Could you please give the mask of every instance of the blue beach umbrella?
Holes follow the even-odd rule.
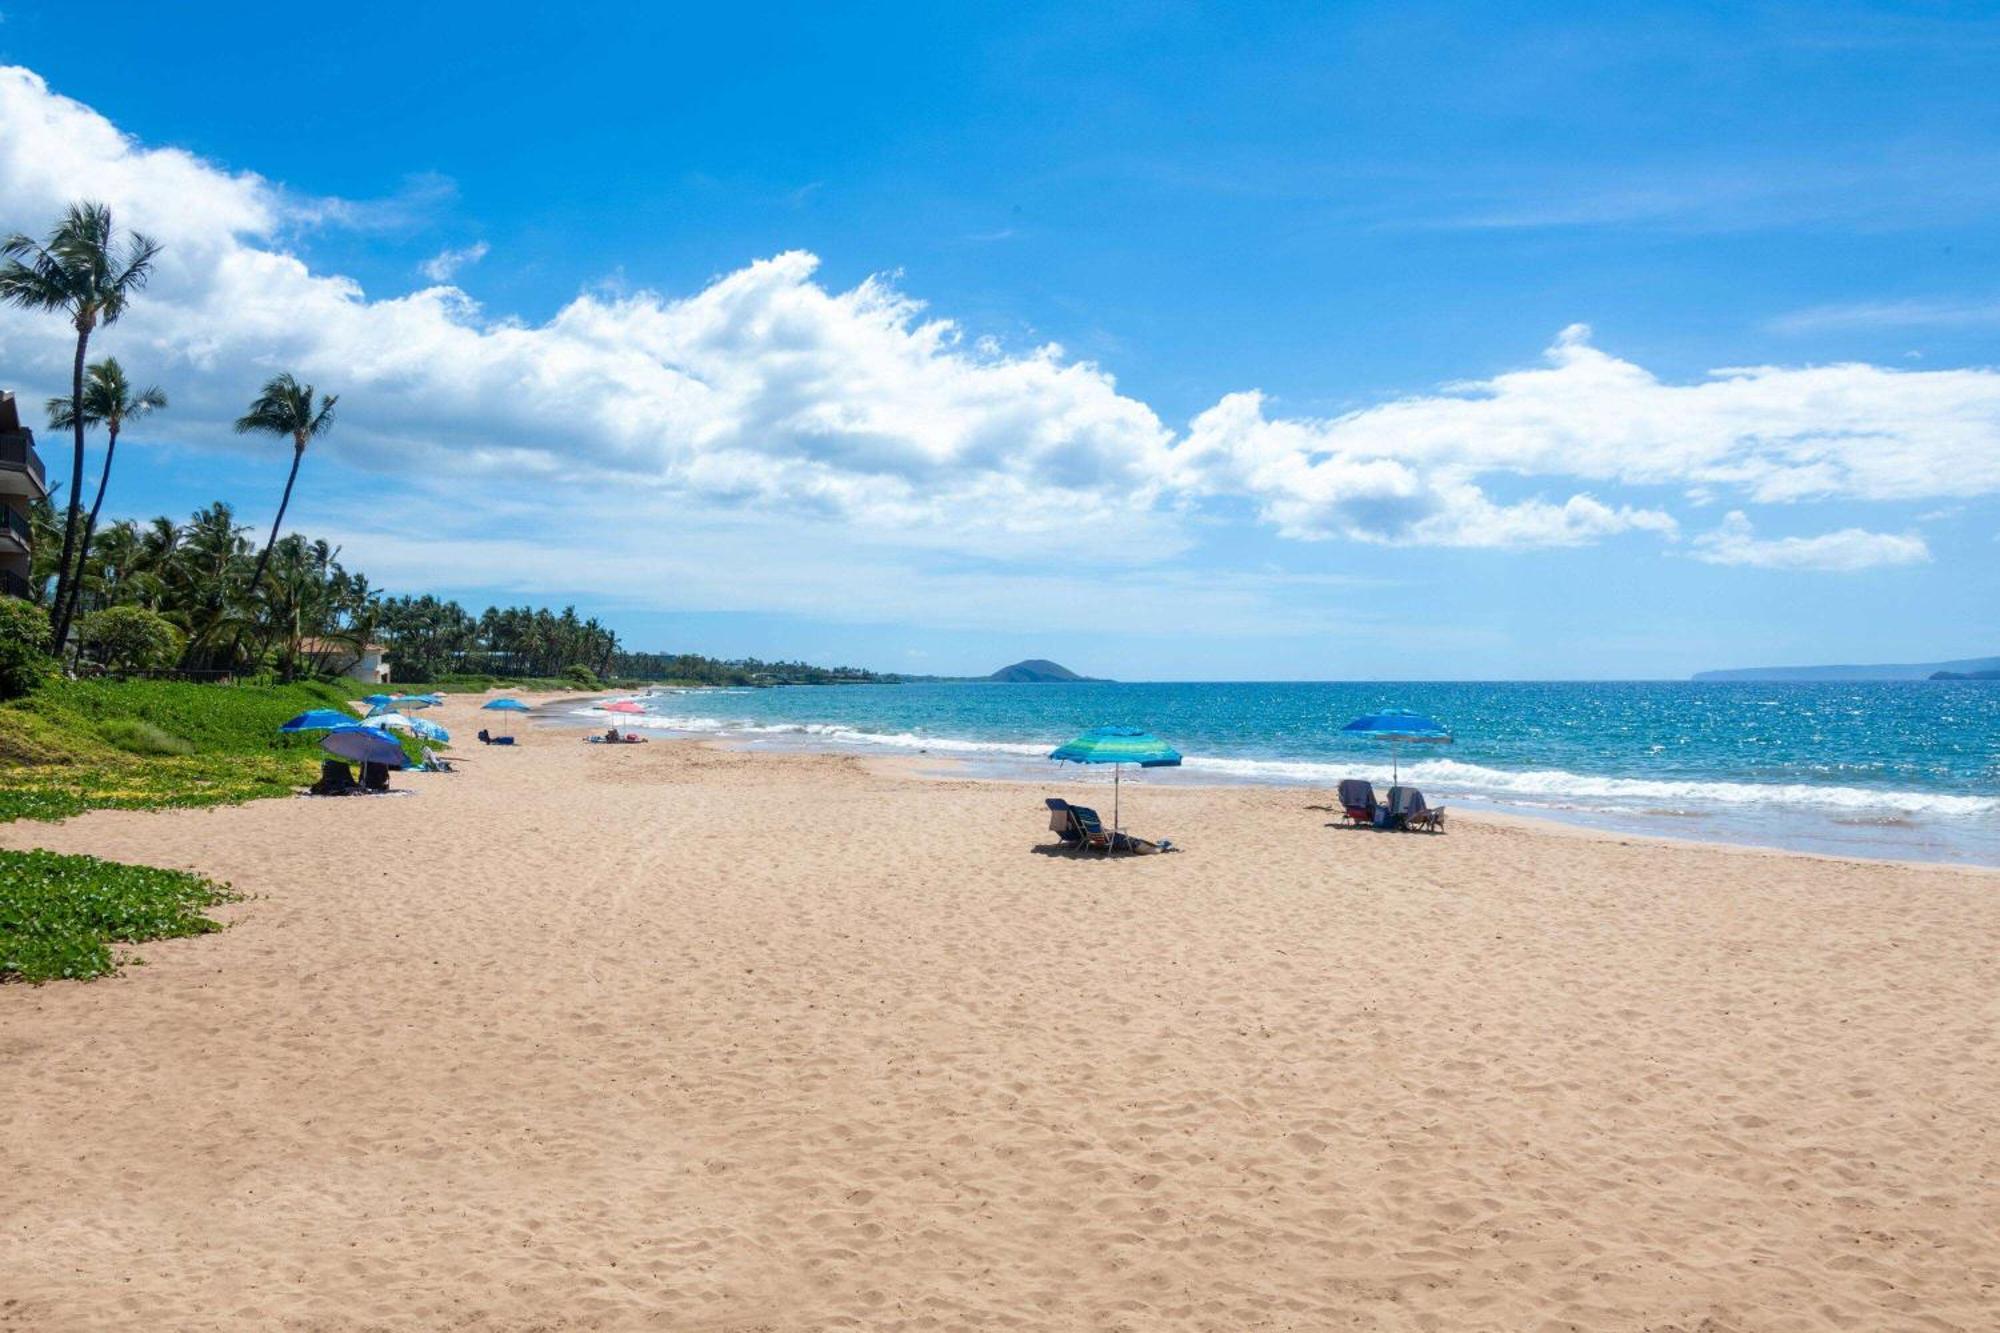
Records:
[[[346,726],[332,729],[322,741],[322,748],[335,755],[361,763],[374,763],[393,769],[400,769],[406,766],[407,759],[399,742],[382,729],[353,723]]]
[[[1392,750],[1392,782],[1399,780],[1398,749],[1401,743],[1450,744],[1453,739],[1449,729],[1433,718],[1410,710],[1392,709],[1356,718],[1343,727],[1343,731],[1390,742]]]
[[[393,696],[378,693],[364,696],[363,701],[373,706],[381,706],[393,703]]]
[[[294,717],[277,728],[282,733],[296,733],[351,725],[356,721],[350,714],[334,709],[313,709]]]
[[[1102,726],[1088,731],[1052,751],[1048,758],[1056,761],[1092,764],[1111,763],[1114,767],[1114,832],[1119,830],[1119,791],[1124,763],[1132,763],[1145,768],[1179,766],[1182,762],[1182,755],[1162,740],[1141,729],[1128,727]]]
[[[532,711],[530,706],[511,698],[500,698],[485,703],[482,708],[489,711],[503,711],[526,712]]]
[[[442,742],[449,741],[449,733],[441,726],[425,719],[410,717],[398,712],[375,712],[363,720],[364,725],[380,729],[410,733],[423,739]]]

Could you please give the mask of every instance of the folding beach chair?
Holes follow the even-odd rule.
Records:
[[[1341,782],[1338,788],[1338,797],[1346,819],[1357,825],[1374,825],[1380,805],[1370,783],[1365,780],[1349,779]]]

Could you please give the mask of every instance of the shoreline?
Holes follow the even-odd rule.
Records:
[[[1711,836],[1668,831],[1653,826],[1664,820],[1703,822],[1730,819],[1729,812],[1656,812],[1602,808],[1553,809],[1480,795],[1453,793],[1444,798],[1452,818],[1517,819],[1620,839],[1654,840],[1671,844],[1756,850],[1874,864],[1923,865],[2000,872],[2000,850],[1976,845],[1969,851],[1949,841],[1928,857],[1881,839],[1882,851],[1819,845],[1825,838],[1802,837],[1788,843],[1780,834],[1710,830]],[[1023,784],[1072,782],[1087,784],[1098,779],[1072,772],[1039,778],[1027,771],[1029,760],[947,750],[935,753],[900,745],[841,741],[803,731],[779,735],[696,731],[640,723],[637,729],[658,739],[698,742],[750,754],[819,754],[909,760],[921,765],[955,766],[966,771],[950,775],[951,779]],[[1175,769],[1172,778],[1135,774],[1127,779],[1127,786],[1220,791],[1254,788],[1331,792],[1331,785],[1278,775],[1221,777],[1196,769]],[[632,726],[630,717],[552,713],[538,717],[537,727],[587,730],[612,724]],[[1864,829],[1869,826],[1829,817],[1827,823],[1842,829]],[[1744,814],[1735,817],[1762,827],[1779,827],[1778,821],[1757,821]],[[603,698],[632,697],[634,692],[612,692]]]

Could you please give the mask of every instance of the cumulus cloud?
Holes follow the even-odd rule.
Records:
[[[1268,419],[1259,393],[1238,393],[1197,417],[1174,458],[1180,481],[1187,489],[1248,495],[1258,502],[1261,514],[1287,536],[1303,539],[1342,537],[1383,543],[1478,547],[1564,546],[1582,544],[1636,528],[1671,534],[1676,522],[1662,510],[1609,506],[1584,493],[1558,503],[1536,498],[1512,504],[1494,503],[1471,479],[1489,468],[1462,449],[1448,453],[1407,449],[1408,438],[1400,433],[1349,432],[1346,423]]]
[[[1731,511],[1716,529],[1695,538],[1690,549],[1697,559],[1713,564],[1742,565],[1782,570],[1840,572],[1928,563],[1932,557],[1924,538],[1915,534],[1897,535],[1850,528],[1815,536],[1761,540],[1755,537],[1753,525],[1743,511]]]
[[[2000,375],[1988,370],[1903,371],[1864,365],[1728,368],[1692,384],[1673,384],[1591,345],[1587,326],[1564,329],[1540,366],[1376,406],[1324,421],[1269,419],[1257,394],[1234,394],[1197,420],[1179,459],[1194,485],[1241,485],[1270,505],[1302,505],[1301,513],[1325,512],[1354,498],[1371,518],[1361,526],[1394,529],[1399,520],[1433,512],[1419,477],[1439,490],[1481,474],[1571,478],[1587,482],[1731,493],[1765,503],[1837,498],[1883,501],[1982,495],[2000,491]],[[1657,514],[1634,510],[1626,526],[1663,526]]]
[[[171,439],[218,441],[261,379],[287,368],[342,394],[343,422],[328,448],[356,465],[450,492],[462,508],[498,516],[517,504],[589,514],[616,495],[624,524],[656,525],[667,541],[678,515],[746,513],[864,540],[1019,561],[1065,554],[1156,562],[1186,548],[1189,514],[1242,501],[1289,538],[1485,548],[1577,546],[1631,534],[1672,541],[1674,497],[1741,503],[1962,498],[2000,492],[2000,376],[1988,370],[1900,371],[1865,365],[1730,368],[1678,385],[1594,347],[1582,325],[1563,331],[1538,365],[1321,419],[1286,417],[1260,392],[1231,393],[1177,432],[1097,366],[1051,345],[1012,351],[966,333],[883,277],[837,291],[818,281],[816,257],[796,250],[752,262],[690,294],[584,292],[540,324],[493,316],[449,280],[486,246],[443,251],[424,264],[424,289],[374,296],[349,277],[317,270],[289,246],[309,224],[371,225],[402,214],[306,200],[261,177],[139,142],[24,69],[0,69],[0,195],[14,220],[50,218],[73,197],[98,197],[167,245],[154,284],[105,341],[148,378],[173,385],[176,410],[159,424]],[[64,382],[68,354],[46,318],[0,311],[0,354],[33,397]],[[428,207],[449,184],[425,177],[400,197]]]
[[[419,271],[433,282],[444,283],[451,281],[460,268],[479,263],[489,252],[490,246],[483,240],[462,248],[446,248],[419,264]]]

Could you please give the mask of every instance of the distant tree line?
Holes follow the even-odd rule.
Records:
[[[610,674],[618,677],[699,685],[742,685],[891,683],[901,678],[849,667],[822,668],[801,662],[767,662],[754,658],[721,660],[690,654],[637,653],[620,651],[610,658]]]

